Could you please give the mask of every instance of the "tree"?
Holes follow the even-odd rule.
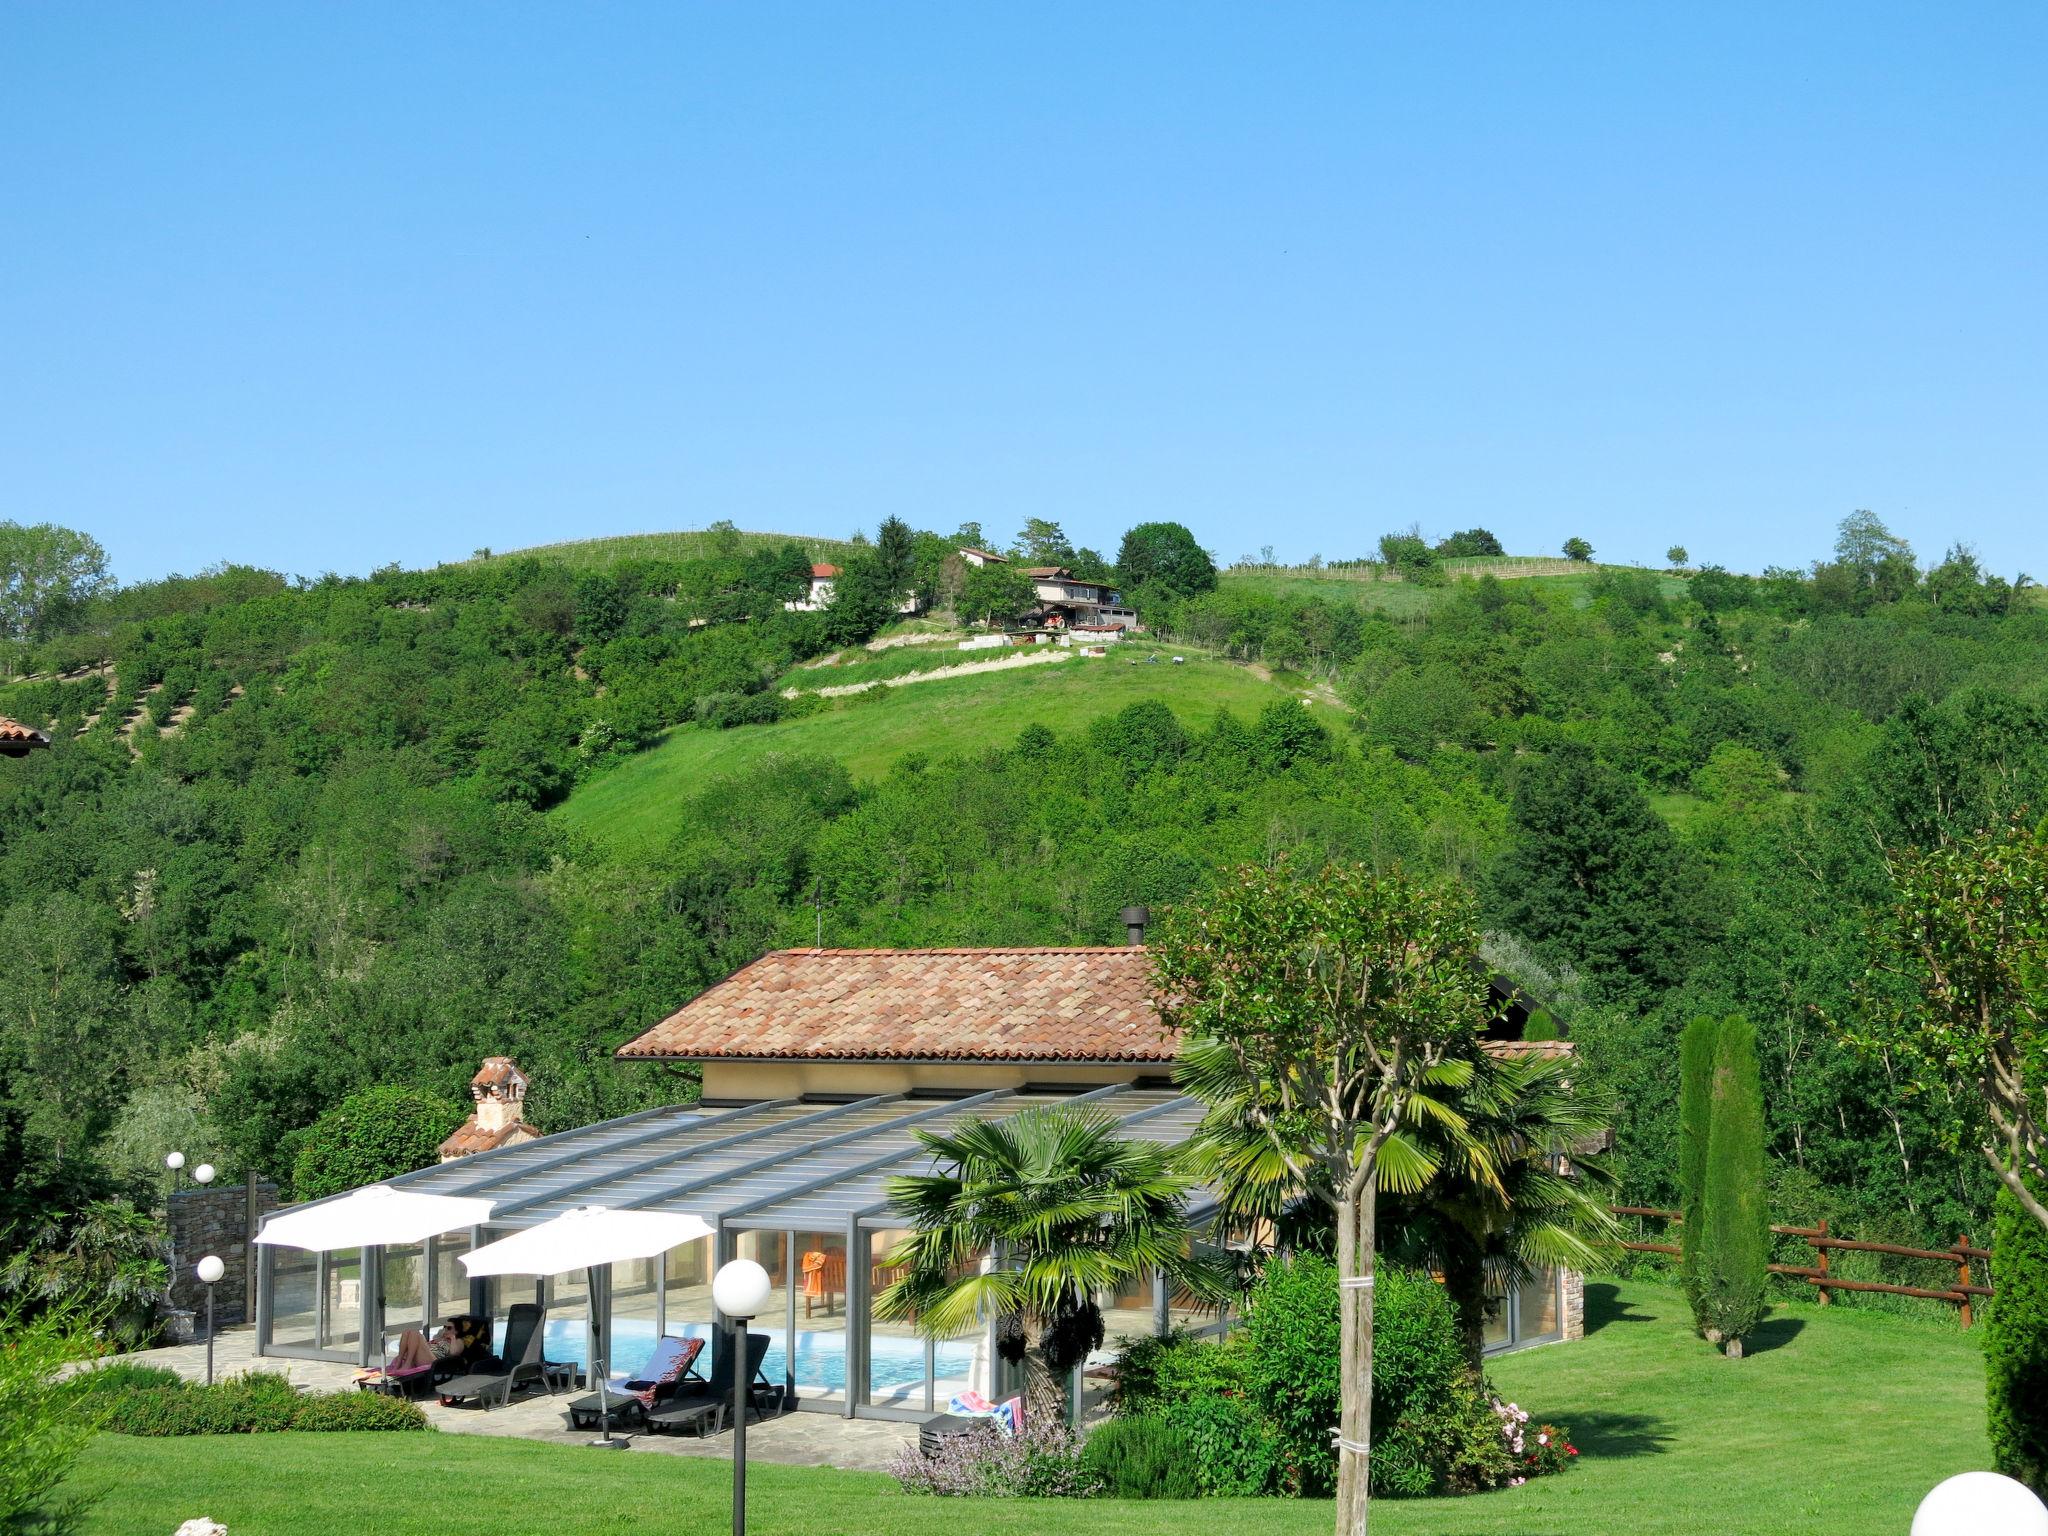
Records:
[[[826,636],[835,647],[863,644],[895,615],[899,595],[890,583],[877,552],[858,550],[846,557],[833,581],[831,601],[823,614]]]
[[[1070,566],[1075,558],[1075,550],[1058,523],[1038,518],[1028,518],[1016,539],[1012,552],[1018,561],[1028,566]]]
[[[1018,565],[990,562],[979,566],[971,566],[965,571],[959,603],[962,616],[988,624],[1012,621],[1036,604],[1036,590],[1031,578]]]
[[[1711,1340],[1725,1343],[1729,1356],[1740,1358],[1743,1343],[1764,1315],[1768,1280],[1769,1228],[1760,1075],[1753,1027],[1739,1015],[1722,1019],[1716,1033],[1703,1189],[1698,1201],[1703,1230],[1696,1239],[1695,1282],[1700,1317]]]
[[[1408,530],[1383,533],[1378,542],[1379,557],[1384,564],[1413,574],[1434,571],[1439,563],[1437,552],[1430,547],[1417,526],[1412,525]]]
[[[1666,554],[1667,563],[1675,570],[1682,570],[1689,562],[1689,553],[1685,547],[1675,544],[1667,549]]]
[[[0,520],[0,636],[35,642],[48,637],[80,606],[111,586],[105,549],[89,535],[51,523],[28,525]]]
[[[1977,1144],[2015,1201],[2048,1229],[2048,1204],[2035,1191],[2048,1187],[2048,1123],[2041,1106],[2048,1089],[2048,828],[2028,827],[2017,815],[2002,827],[1962,837],[1926,852],[1905,851],[1890,861],[1894,907],[1875,935],[1877,976],[1904,982],[1904,997],[1882,984],[1865,983],[1859,1021],[1842,1029],[1853,1041],[1906,1065],[1916,1087],[1934,1102],[1953,1104],[1949,1130],[1956,1141]]]
[[[1137,525],[1124,534],[1116,560],[1117,573],[1124,588],[1151,587],[1179,598],[1214,590],[1218,579],[1213,560],[1184,525],[1174,522],[1150,522]]]
[[[2028,1485],[2036,1494],[2048,1499],[2048,1234],[2007,1190],[1997,1196],[1994,1269],[1997,1292],[1985,1343],[1989,1428],[1996,1470]]]
[[[893,599],[900,599],[912,589],[916,556],[912,529],[901,519],[892,515],[880,524],[875,547],[875,558],[879,580]]]
[[[350,1095],[314,1123],[298,1153],[292,1176],[292,1193],[296,1200],[314,1199],[374,1183],[434,1164],[441,1144],[463,1121],[462,1111],[451,1102],[413,1089],[393,1086],[370,1088]]]
[[[993,1316],[1006,1359],[1025,1365],[1028,1414],[1034,1422],[1049,1422],[1059,1413],[1066,1377],[1103,1339],[1103,1321],[1095,1297],[1162,1269],[1174,1283],[1217,1294],[1221,1277],[1192,1256],[1186,1197],[1193,1183],[1166,1144],[1121,1136],[1117,1120],[1098,1112],[1039,1107],[1002,1120],[972,1119],[954,1131],[918,1133],[939,1171],[891,1179],[889,1197],[908,1217],[913,1232],[888,1258],[907,1272],[874,1299],[878,1318],[911,1321],[929,1337],[946,1338]]]
[[[1679,1237],[1681,1283],[1693,1313],[1696,1328],[1705,1329],[1699,1286],[1700,1248],[1705,1231],[1704,1198],[1712,1119],[1713,1072],[1721,1020],[1708,1015],[1691,1019],[1681,1037],[1678,1121],[1678,1181],[1681,1194]]]
[[[1593,547],[1583,537],[1573,536],[1564,541],[1562,552],[1567,559],[1579,562],[1590,562],[1594,552]]]
[[[1501,926],[1523,937],[1551,965],[1572,965],[1589,974],[1597,991],[1607,998],[1639,997],[1680,977],[1688,945],[1678,841],[1634,782],[1602,763],[1583,745],[1568,742],[1523,769],[1510,812],[1509,845],[1493,869],[1491,908]]]
[[[1164,1021],[1182,1033],[1183,1080],[1226,1129],[1247,1117],[1266,1136],[1266,1156],[1335,1215],[1341,1303],[1343,1395],[1336,1529],[1340,1536],[1365,1532],[1368,1503],[1367,1453],[1371,1436],[1372,1281],[1379,1189],[1415,1193],[1442,1167],[1441,1154],[1407,1132],[1426,1122],[1455,1135],[1465,1122],[1443,1097],[1473,1081],[1469,1044],[1484,1026],[1490,1008],[1471,903],[1460,888],[1342,863],[1300,876],[1285,861],[1270,868],[1244,867],[1207,898],[1173,914],[1154,953],[1154,996]]]
[[[1455,532],[1436,544],[1436,554],[1446,558],[1498,557],[1505,555],[1505,549],[1497,537],[1484,527]]]

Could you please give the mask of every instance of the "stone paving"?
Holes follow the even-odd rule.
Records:
[[[747,1459],[774,1463],[882,1471],[900,1448],[916,1440],[916,1425],[845,1417],[826,1413],[794,1412],[748,1425]],[[451,1432],[511,1437],[564,1445],[588,1445],[592,1432],[568,1430],[564,1414],[570,1395],[528,1391],[506,1406],[486,1411],[470,1405],[444,1408],[430,1398],[420,1404],[438,1429]],[[256,1356],[253,1328],[224,1329],[215,1341],[215,1379],[252,1370],[280,1373],[302,1388],[315,1391],[349,1390],[355,1367],[332,1362]],[[730,1432],[707,1438],[665,1434],[633,1434],[628,1452],[730,1458]],[[204,1341],[139,1352],[123,1357],[136,1363],[166,1366],[195,1382],[205,1379],[206,1351]]]

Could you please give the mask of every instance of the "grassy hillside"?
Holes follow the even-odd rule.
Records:
[[[719,536],[705,531],[675,531],[573,540],[492,553],[484,559],[495,562],[530,556],[580,569],[601,568],[629,559],[701,559],[717,553],[715,542]],[[794,542],[807,550],[815,559],[829,560],[846,555],[854,546],[847,541],[796,534],[742,531],[737,534],[742,552]]]
[[[1583,1454],[1567,1474],[1472,1497],[1374,1501],[1371,1524],[1386,1536],[1693,1536],[1697,1533],[1822,1536],[1904,1531],[1924,1492],[1949,1475],[1986,1465],[1983,1361],[1975,1338],[1954,1328],[1844,1307],[1780,1306],[1763,1326],[1750,1359],[1727,1361],[1694,1337],[1677,1290],[1647,1283],[1589,1285],[1587,1338],[1520,1352],[1489,1363],[1495,1385],[1539,1418],[1566,1427]],[[664,1455],[646,1439],[621,1456],[474,1434],[296,1434],[159,1439],[99,1436],[70,1487],[99,1501],[81,1525],[87,1536],[156,1536],[201,1511],[239,1532],[349,1529],[372,1507],[379,1532],[437,1536],[451,1528],[446,1499],[389,1496],[390,1489],[544,1488],[548,1497],[501,1499],[490,1524],[502,1536],[565,1536],[625,1529],[717,1530],[728,1516],[728,1440],[711,1440],[702,1454]],[[917,1536],[963,1531],[1087,1536],[1165,1536],[1203,1526],[1271,1536],[1316,1536],[1330,1529],[1331,1503],[1280,1499],[1183,1502],[960,1500],[905,1496],[883,1475],[756,1462],[749,1472],[749,1528],[766,1536]],[[767,1426],[757,1444],[771,1446],[777,1426]]]
[[[1205,725],[1226,706],[1248,719],[1272,700],[1297,695],[1242,666],[1185,651],[1186,664],[1131,664],[1121,655],[874,690],[807,717],[722,731],[688,727],[671,731],[660,745],[587,782],[552,813],[564,824],[613,849],[628,849],[672,834],[677,805],[711,779],[757,761],[770,753],[828,755],[841,761],[856,778],[873,777],[913,750],[936,758],[1011,743],[1024,726],[1036,720],[1064,733],[1140,700],[1163,699],[1185,723]],[[961,660],[979,659],[987,653],[958,653]]]
[[[1575,607],[1585,607],[1591,600],[1591,585],[1603,569],[1628,569],[1537,558],[1504,557],[1446,562],[1445,569],[1451,584],[1429,588],[1407,580],[1385,578],[1370,568],[1336,568],[1278,567],[1263,569],[1236,568],[1220,573],[1220,583],[1224,589],[1236,588],[1280,598],[1314,598],[1334,602],[1347,601],[1366,609],[1404,618],[1426,612],[1455,590],[1455,583],[1488,574],[1549,592],[1567,594]],[[1683,597],[1687,586],[1686,579],[1655,571],[1665,598]]]

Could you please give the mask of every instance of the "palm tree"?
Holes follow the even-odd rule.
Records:
[[[1603,1195],[1613,1181],[1601,1161],[1574,1150],[1608,1127],[1606,1100],[1574,1087],[1569,1078],[1570,1058],[1559,1055],[1498,1055],[1475,1044],[1428,1096],[1418,1094],[1404,1124],[1385,1145],[1378,1184],[1386,1203],[1381,1249],[1391,1258],[1440,1271],[1459,1314],[1468,1360],[1476,1373],[1481,1361],[1489,1279],[1507,1285],[1544,1266],[1581,1269],[1593,1266],[1618,1230]],[[1256,1100],[1225,1062],[1198,1044],[1183,1052],[1180,1081],[1209,1105],[1192,1166],[1215,1182],[1233,1229],[1277,1231],[1299,1246],[1315,1244],[1325,1203],[1293,1177],[1259,1118]]]
[[[1614,1178],[1599,1156],[1579,1150],[1608,1130],[1612,1116],[1607,1098],[1573,1086],[1570,1057],[1540,1054],[1501,1056],[1481,1050],[1474,1078],[1459,1100],[1468,1133],[1482,1148],[1495,1177],[1478,1181],[1452,1166],[1418,1194],[1394,1199],[1386,1217],[1388,1252],[1398,1260],[1440,1271],[1458,1313],[1469,1367],[1477,1374],[1481,1366],[1489,1280],[1504,1289],[1545,1268],[1586,1270],[1598,1264],[1620,1233],[1609,1206]]]
[[[1205,1295],[1219,1294],[1223,1284],[1214,1266],[1191,1256],[1187,1196],[1193,1182],[1173,1147],[1120,1136],[1118,1121],[1097,1112],[1047,1106],[1000,1119],[975,1119],[944,1133],[921,1132],[919,1139],[938,1165],[933,1173],[891,1179],[888,1193],[914,1230],[888,1259],[908,1272],[876,1297],[877,1317],[911,1321],[927,1336],[950,1338],[988,1317],[998,1319],[1004,1356],[1025,1363],[1027,1402],[1035,1422],[1049,1422],[1061,1409],[1064,1378],[1104,1337],[1097,1297],[1160,1269],[1178,1286]]]

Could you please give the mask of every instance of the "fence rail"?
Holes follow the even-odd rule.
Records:
[[[1974,1245],[1966,1233],[1948,1249],[1932,1250],[1887,1243],[1853,1240],[1830,1235],[1825,1218],[1811,1228],[1772,1223],[1770,1230],[1775,1234],[1797,1237],[1813,1249],[1816,1257],[1811,1265],[1771,1263],[1770,1272],[1805,1280],[1817,1288],[1819,1304],[1828,1305],[1831,1290],[1862,1291],[1944,1301],[1958,1306],[1961,1326],[1967,1330],[1973,1323],[1973,1297],[1992,1297],[1995,1288],[1972,1282],[1971,1261],[1990,1262],[1993,1253]],[[1955,1265],[1958,1271],[1956,1283],[1943,1289],[1839,1278],[1830,1273],[1830,1254],[1839,1251],[1865,1252]],[[1681,1211],[1637,1206],[1614,1206],[1614,1215],[1662,1220],[1670,1227],[1683,1222]],[[1681,1247],[1671,1242],[1624,1241],[1619,1245],[1626,1250],[1679,1256]]]

